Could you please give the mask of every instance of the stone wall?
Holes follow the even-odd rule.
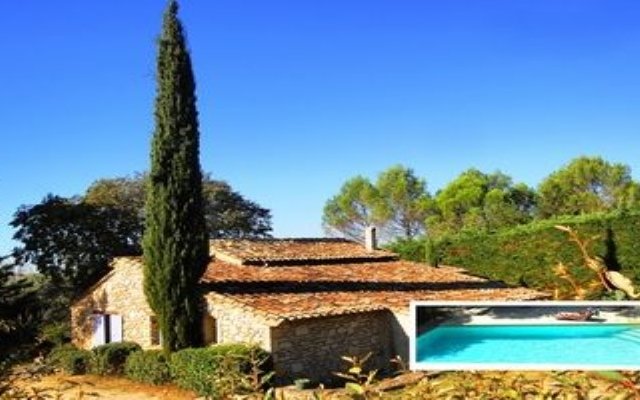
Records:
[[[332,372],[343,371],[348,364],[339,357],[344,356],[364,356],[370,352],[374,353],[365,367],[369,369],[382,369],[390,367],[389,361],[393,356],[393,343],[390,323],[392,316],[388,311],[371,312],[285,322],[272,329],[272,352],[276,373],[279,379],[285,382],[290,382],[298,378],[307,378],[325,383],[336,379]]]
[[[252,309],[246,308],[214,293],[210,293],[205,297],[207,305],[207,311],[214,320],[214,324],[215,334],[205,332],[205,338],[215,336],[215,342],[219,343],[242,342],[253,343],[258,345],[267,351],[271,351],[271,339],[270,328],[267,321],[255,313]]]
[[[390,325],[392,334],[393,342],[394,356],[400,356],[404,362],[409,363],[410,356],[409,352],[410,348],[410,340],[411,334],[415,336],[415,332],[411,332],[414,326],[411,321],[410,315],[408,310],[400,312],[397,311],[392,313],[392,317],[390,320]]]
[[[72,305],[71,312],[72,340],[76,346],[87,349],[93,346],[93,325],[92,314],[97,313],[116,314],[122,316],[122,326],[123,340],[136,342],[144,348],[151,348],[151,320],[152,312],[147,303],[143,292],[142,273],[142,267],[139,263],[126,258],[114,260],[113,270],[83,297]]]

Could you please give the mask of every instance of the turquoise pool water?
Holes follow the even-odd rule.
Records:
[[[486,366],[493,364],[559,364],[578,367],[583,366],[614,365],[636,367],[640,366],[640,325],[609,324],[603,325],[568,324],[559,325],[445,325],[434,328],[420,335],[416,341],[416,362],[421,363],[436,363],[445,368],[447,363],[456,364],[482,364]]]

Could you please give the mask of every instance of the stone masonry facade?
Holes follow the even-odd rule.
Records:
[[[212,294],[205,296],[208,314],[215,320],[215,342],[222,343],[243,342],[256,344],[265,350],[271,351],[271,333],[270,328],[264,319],[254,313],[249,309],[224,300],[223,297]]]
[[[365,367],[375,369],[385,368],[390,365],[390,359],[394,357],[393,345],[390,326],[391,313],[387,311],[361,313],[284,322],[279,326],[272,328],[272,353],[277,377],[288,382],[298,378],[309,378],[316,381],[330,381],[336,378],[331,372],[344,371],[347,364],[340,356],[365,356],[371,351],[372,355]]]
[[[99,282],[83,297],[72,305],[71,312],[72,340],[76,346],[87,349],[92,347],[93,325],[92,315],[96,313],[107,314],[116,314],[122,316],[122,341],[130,341],[138,343],[144,348],[152,348],[151,318],[153,314],[146,300],[143,289],[142,269],[139,264],[130,262],[126,259],[115,259],[112,272]]]

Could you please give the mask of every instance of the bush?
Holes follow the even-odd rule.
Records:
[[[152,350],[148,351],[139,351],[131,353],[125,362],[124,371],[125,375],[133,380],[156,385],[166,383],[171,380],[171,375],[168,362],[163,352],[159,350]]]
[[[601,256],[610,270],[618,270],[636,282],[640,282],[640,248],[637,243],[640,232],[640,211],[620,211],[611,213],[602,213],[540,221],[503,230],[494,233],[478,232],[468,232],[441,238],[436,242],[442,264],[462,266],[475,274],[516,285],[522,285],[543,290],[551,290],[559,284],[558,279],[552,268],[561,262],[567,266],[573,275],[583,282],[593,278],[593,273],[583,266],[583,259],[576,245],[569,241],[566,234],[554,228],[555,225],[566,225],[575,229],[582,238],[598,237],[590,243],[589,253]]]
[[[92,354],[91,351],[79,349],[69,343],[61,346],[54,347],[47,357],[47,361],[49,365],[62,369],[66,373],[72,375],[85,374],[88,370]]]
[[[208,396],[214,398],[219,398],[239,391],[257,389],[260,383],[250,381],[248,376],[254,366],[264,370],[271,369],[271,366],[262,362],[268,359],[268,353],[255,346],[244,344],[219,344],[204,348],[185,349],[172,354],[170,362],[171,373],[176,384],[180,387],[188,390],[192,390],[202,396]]]
[[[100,375],[121,375],[124,371],[124,367],[127,357],[132,353],[141,351],[141,348],[138,344],[130,342],[116,342],[98,346],[92,350],[91,365],[91,372]]]
[[[170,370],[176,384],[180,387],[185,389],[192,390],[201,395],[210,395],[207,390],[209,385],[208,382],[215,368],[217,361],[216,355],[207,348],[193,348],[181,350],[172,354],[170,360]]]

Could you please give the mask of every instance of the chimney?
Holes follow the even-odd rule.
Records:
[[[377,245],[376,228],[373,226],[368,226],[365,230],[365,247],[368,252],[372,252],[376,250],[377,249]]]

